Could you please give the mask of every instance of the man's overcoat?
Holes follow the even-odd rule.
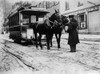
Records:
[[[77,45],[75,44],[79,43],[78,30],[77,32],[78,22],[74,19],[72,19],[69,24],[68,27],[67,33],[68,32],[69,33],[68,42],[69,45]]]

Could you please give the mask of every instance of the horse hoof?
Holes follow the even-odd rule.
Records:
[[[38,50],[39,50],[39,48],[35,48]]]
[[[43,48],[40,49],[43,50]]]
[[[50,50],[50,48],[47,48],[47,50]]]
[[[59,47],[58,50],[59,51],[60,51]]]
[[[62,48],[60,46],[57,48]]]
[[[38,46],[36,46],[36,49],[38,49]]]

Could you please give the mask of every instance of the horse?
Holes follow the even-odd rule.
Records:
[[[62,48],[60,46],[61,37],[63,29],[65,30],[65,27],[69,25],[69,23],[68,25],[69,21],[67,17],[63,15],[59,15],[59,14],[55,9],[55,13],[53,14],[52,15],[49,19],[51,21],[53,21],[49,23],[52,25],[52,34],[51,35],[52,37],[49,38],[51,38],[50,43],[51,41],[51,47],[52,45],[52,41],[53,35],[54,33],[55,35],[58,47],[58,48]]]
[[[31,26],[33,29],[35,37],[36,48],[38,48],[38,42],[39,40],[39,44],[41,48],[42,50],[43,48],[43,47],[41,43],[41,41],[42,35],[46,35],[47,49],[51,49],[50,48],[49,44],[50,42],[51,37],[50,39],[51,35],[50,37],[51,34],[51,26],[48,20],[46,18],[46,21],[45,19],[43,23],[41,23],[37,22],[33,24],[32,22],[31,25]],[[39,37],[38,35],[39,33]]]
[[[67,17],[62,15],[58,15],[60,14],[55,10],[55,13],[51,15],[52,16],[48,19],[51,21],[50,23],[52,27],[51,35],[52,37],[50,37],[51,39],[50,38],[51,44],[52,47],[52,43],[53,34],[55,34],[56,39],[58,47],[58,48],[62,48],[60,46],[61,37],[62,31],[64,28],[66,24],[67,22],[68,24],[68,19],[66,19]],[[68,26],[68,25],[67,24],[67,26]]]
[[[41,23],[35,23],[31,25],[34,31],[36,46],[37,49],[38,47],[37,41],[39,41],[39,44],[42,50],[43,47],[41,43],[41,39],[42,35],[46,35],[47,48],[49,51],[50,47],[50,43],[52,47],[52,44],[53,34],[55,34],[58,46],[59,49],[60,47],[61,34],[64,26],[62,20],[63,22],[63,18],[59,15],[57,11],[55,11],[55,13],[50,16],[52,17],[48,17],[50,18],[43,21],[45,22]],[[38,38],[37,34],[38,32],[39,36]]]

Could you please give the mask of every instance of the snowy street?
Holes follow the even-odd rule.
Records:
[[[42,51],[40,48],[39,50],[34,47],[36,46],[31,45],[25,46],[18,44],[2,39],[0,39],[0,71],[1,72],[0,74],[100,74],[100,44],[95,42],[88,42],[81,41],[77,46],[77,52],[73,53],[69,52],[70,51],[69,46],[68,44],[67,46],[67,40],[62,38],[61,41],[61,48],[59,49],[57,48],[56,41],[57,40],[53,39],[53,47],[51,47],[51,50],[47,50],[45,45]]]
[[[0,74],[100,74],[100,0],[0,0]],[[55,34],[53,37],[51,46],[49,51],[49,46],[47,47],[51,41],[51,37],[54,33]],[[35,47],[40,44],[41,45],[37,48]],[[43,46],[43,49],[42,49],[41,42]],[[59,39],[60,41],[60,46],[59,43]],[[47,39],[47,44],[46,42]],[[58,41],[58,46],[57,44]]]

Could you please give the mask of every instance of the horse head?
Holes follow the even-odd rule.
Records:
[[[62,23],[64,26],[68,26],[69,21],[67,16],[61,15]]]
[[[68,17],[67,17],[63,15],[61,15],[62,21],[63,26],[64,24],[64,28],[65,32],[67,32],[69,23]]]
[[[53,27],[62,26],[62,20],[60,15],[58,14],[60,13],[55,10],[55,14],[54,12],[49,19],[51,22],[51,24]]]

